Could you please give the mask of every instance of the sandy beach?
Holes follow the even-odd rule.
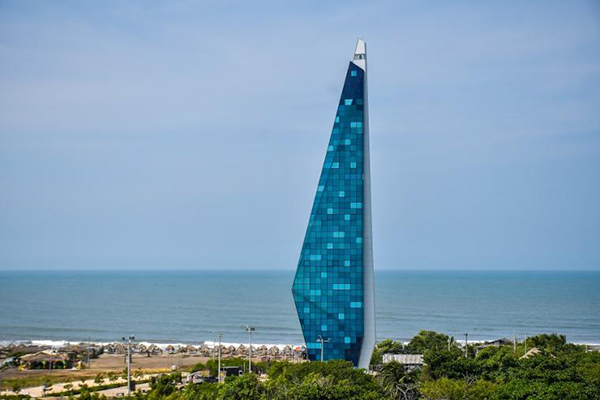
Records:
[[[40,383],[42,378],[50,378],[52,383],[46,390],[46,395],[52,392],[57,393],[66,391],[65,384],[71,382],[75,390],[85,383],[89,388],[99,385],[93,380],[100,374],[104,374],[102,384],[121,383],[125,386],[126,380],[122,376],[126,368],[126,356],[122,354],[109,354],[105,353],[91,360],[90,366],[83,369],[22,369],[14,367],[2,372],[2,381],[9,382],[15,379],[36,381],[38,384],[24,385],[21,393],[36,397],[44,396],[44,390]],[[213,358],[195,354],[176,353],[172,354],[164,353],[151,355],[135,353],[132,356],[131,372],[136,381],[147,381],[153,376],[176,369],[184,373],[197,363],[205,363]],[[99,392],[108,396],[123,395],[126,391],[126,386],[110,389]],[[118,378],[114,381],[110,381],[106,375],[111,372],[118,374]],[[3,385],[2,394],[15,394],[8,389],[11,385]],[[148,384],[142,384],[138,389],[149,389]],[[261,361],[261,356],[253,357],[254,362]],[[247,357],[239,356],[244,359]]]
[[[86,368],[82,370],[65,370],[61,369],[45,370],[41,369],[23,370],[16,368],[9,369],[3,373],[3,379],[28,378],[32,377],[45,376],[61,377],[77,379],[84,376],[94,376],[99,373],[110,372],[122,372],[126,367],[126,359],[124,355],[120,354],[102,354],[97,358],[91,360],[90,368]],[[148,355],[132,354],[132,373],[140,370],[146,373],[156,373],[170,370],[173,365],[179,369],[192,366],[198,363],[204,363],[212,358],[198,355],[180,354],[163,354],[147,356]]]

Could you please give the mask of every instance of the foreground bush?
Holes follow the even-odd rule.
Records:
[[[472,345],[468,350],[469,357],[445,335],[434,332],[422,331],[407,346],[390,340],[379,343],[372,361],[377,373],[372,375],[346,361],[312,362],[299,363],[275,362],[267,369],[268,379],[263,382],[254,374],[227,378],[223,384],[190,384],[180,389],[180,374],[164,375],[153,382],[150,394],[136,394],[136,400],[295,400],[348,400],[370,399],[485,400],[587,400],[600,399],[600,352],[586,352],[585,347],[567,343],[563,335],[540,335],[527,340],[527,350],[534,344],[538,352],[524,357],[526,346],[522,342],[515,350],[512,345],[479,349]],[[381,355],[387,352],[400,353],[413,352],[423,354],[425,365],[422,370],[406,371],[403,365],[396,362],[381,364]],[[80,400],[96,400],[99,396],[89,393]],[[214,369],[212,365],[198,365],[198,368]]]

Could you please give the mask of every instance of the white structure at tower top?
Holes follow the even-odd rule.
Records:
[[[365,71],[366,71],[366,44],[364,40],[362,39],[358,39],[354,54],[353,61],[353,63]]]

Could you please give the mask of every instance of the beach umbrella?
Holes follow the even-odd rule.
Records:
[[[162,351],[156,344],[152,344],[148,347],[148,351],[149,351],[153,354],[158,354],[162,353]]]
[[[197,351],[197,349],[191,344],[186,347],[187,352],[191,354],[193,353],[194,355]]]
[[[204,344],[200,347],[200,351],[201,355],[206,356],[207,356],[212,354],[212,350],[208,345]]]
[[[124,345],[120,343],[116,343],[118,344],[115,344],[115,352],[118,354],[124,354],[126,353],[126,349]]]
[[[261,345],[256,351],[258,355],[266,355],[268,350],[267,346],[265,345]]]

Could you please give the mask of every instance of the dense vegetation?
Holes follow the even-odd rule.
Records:
[[[586,352],[585,347],[567,343],[563,335],[539,335],[517,345],[516,349],[511,345],[478,349],[473,345],[469,346],[466,358],[464,348],[459,348],[447,335],[423,330],[406,345],[389,340],[379,343],[373,357],[372,366],[377,373],[371,375],[362,370],[354,369],[350,363],[339,361],[292,364],[287,362],[275,363],[267,368],[268,379],[261,381],[254,375],[247,374],[240,377],[228,378],[223,385],[211,384],[188,385],[178,392],[174,383],[179,379],[176,375],[164,376],[155,383],[146,400],[257,399],[329,399],[450,399],[600,399],[600,352]],[[403,365],[395,362],[382,364],[383,353],[423,354],[425,365],[422,370],[406,372]],[[525,358],[526,349],[536,349]]]
[[[586,352],[586,347],[567,343],[563,335],[541,335],[526,339],[526,343],[520,343],[515,347],[507,345],[497,347],[491,346],[479,350],[472,344],[468,349],[468,359],[465,355],[464,350],[454,345],[448,336],[423,330],[407,346],[391,341],[385,341],[379,344],[374,354],[373,359],[376,369],[382,353],[424,353],[424,366],[422,371],[404,375],[399,367],[395,378],[387,378],[388,382],[398,382],[396,396],[391,398],[411,399],[415,398],[436,399],[600,399],[600,352]],[[388,369],[394,368],[391,363],[379,367],[380,377],[388,374]],[[525,356],[527,349],[535,349]]]
[[[501,400],[516,399],[600,399],[600,352],[586,352],[585,347],[567,343],[563,335],[541,335],[530,338],[524,343],[479,349],[473,345],[469,346],[466,358],[464,348],[460,348],[446,335],[423,330],[406,345],[389,340],[379,343],[374,353],[372,361],[373,374],[355,368],[348,362],[340,361],[301,363],[277,362],[270,365],[259,365],[268,373],[264,380],[253,374],[225,378],[225,384],[189,384],[182,387],[180,373],[164,375],[154,381],[150,392],[136,395],[136,400],[260,399],[267,400],[292,399],[330,400],[345,399],[494,399]],[[396,362],[382,363],[383,353],[424,354],[424,368],[406,372],[404,366]],[[216,373],[216,368],[210,361],[207,365],[199,364],[193,369]],[[103,398],[94,393],[83,391],[80,400],[93,400]]]

